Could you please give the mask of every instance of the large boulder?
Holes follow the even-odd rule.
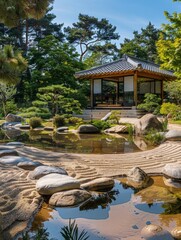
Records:
[[[66,191],[56,193],[52,195],[49,201],[49,204],[55,206],[59,207],[63,207],[74,206],[79,204],[85,201],[91,197],[92,195],[88,192],[84,190],[76,189],[72,190]]]
[[[80,188],[80,184],[79,181],[73,178],[66,175],[65,175],[55,173],[49,174],[39,179],[36,184],[36,189],[40,195],[51,195],[58,192],[75,189],[79,189]]]
[[[162,171],[163,175],[167,178],[170,178],[175,181],[181,182],[181,164],[177,163],[169,163],[165,165]]]
[[[109,190],[113,188],[114,186],[114,180],[111,178],[98,178],[96,179],[91,181],[83,184],[81,184],[81,188],[83,188],[87,190],[94,191],[100,191]]]
[[[84,125],[80,125],[77,131],[79,133],[99,133],[100,132],[98,128],[90,124],[86,124]]]
[[[55,173],[64,175],[68,175],[66,171],[62,168],[54,166],[47,166],[43,165],[45,166],[39,166],[34,169],[34,171],[33,171],[28,174],[28,178],[33,180],[35,179],[39,179],[44,176],[52,173]]]
[[[171,141],[169,140],[174,141],[180,141],[181,139],[181,130],[169,130],[165,135],[165,139]]]
[[[16,123],[24,121],[24,119],[20,116],[15,115],[10,113],[11,114],[8,114],[5,118],[6,122],[16,122]]]
[[[149,224],[151,225],[147,225],[142,229],[141,233],[141,237],[142,235],[143,239],[148,240],[174,240],[174,239],[171,234],[167,231],[165,230],[161,227],[157,225]]]
[[[150,179],[150,178],[141,168],[137,167],[133,167],[128,173],[127,175],[128,185],[130,185],[136,188],[138,188],[145,187],[148,183]]]
[[[148,133],[149,131],[153,129],[158,131],[162,131],[163,130],[162,123],[158,120],[156,116],[152,114],[146,114],[135,123],[135,134],[138,135],[143,135]]]

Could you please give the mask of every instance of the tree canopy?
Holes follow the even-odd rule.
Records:
[[[176,76],[180,78],[181,78],[181,13],[176,13],[170,14],[167,12],[165,12],[165,15],[169,22],[168,24],[163,24],[163,32],[160,37],[157,43],[157,46],[159,57],[162,63],[161,67],[168,69],[173,70]]]
[[[48,8],[49,4],[53,2],[52,0],[45,0],[41,1],[33,0],[1,0],[0,3],[0,18],[1,22],[6,24],[6,25],[11,27],[18,26],[21,20],[24,19],[32,18],[39,19],[43,17],[46,12],[47,8]]]
[[[94,52],[95,51],[106,51],[110,50],[110,48],[114,49],[115,45],[111,43],[111,40],[118,40],[119,38],[119,34],[114,31],[116,31],[116,27],[109,23],[108,19],[102,18],[100,21],[98,18],[82,14],[79,14],[78,20],[80,20],[76,23],[73,23],[73,27],[68,27],[64,28],[65,33],[68,41],[72,44],[74,44],[80,48],[80,61],[82,61],[85,55],[88,51]],[[108,49],[108,45],[109,43],[109,47]]]
[[[156,42],[157,42],[159,38],[160,30],[154,27],[154,25],[150,23],[146,26],[145,30],[144,28],[141,28],[141,32],[135,31],[133,33],[134,37],[131,40],[126,38],[124,39],[124,43],[121,44],[120,53],[121,57],[124,54],[128,54],[142,59],[147,60],[154,62],[157,62],[158,60],[158,56],[156,46]]]

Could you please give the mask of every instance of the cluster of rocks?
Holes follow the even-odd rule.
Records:
[[[170,202],[172,203],[177,201],[177,198],[167,190],[165,188],[157,186],[152,186],[151,179],[143,170],[138,167],[134,167],[128,172],[127,177],[126,184],[140,190],[135,194],[132,200],[134,203],[141,204],[146,202],[152,204],[155,200],[159,201]],[[141,232],[141,238],[148,240],[171,240],[175,239],[177,240],[181,239],[181,226],[178,226],[171,230],[170,232],[164,229],[160,226],[152,224],[144,226]],[[165,165],[162,171],[165,180],[164,181],[165,185],[172,187],[181,189],[181,165],[176,163],[171,163]],[[149,186],[150,184],[150,188],[144,188]]]
[[[20,156],[16,156],[18,155],[15,149],[17,147],[23,147],[24,145],[19,142],[13,142],[6,145],[0,147],[0,163],[9,165],[16,166],[25,170],[29,170],[30,171],[27,177],[29,179],[36,181],[36,189],[39,194],[43,196],[47,195],[50,196],[49,203],[54,206],[72,206],[77,205],[83,202],[92,197],[92,191],[107,191],[113,188],[114,184],[114,180],[111,178],[98,178],[90,181],[86,183],[82,184],[76,179],[68,175],[68,173],[62,168],[54,166],[49,166],[41,164],[43,163],[33,161],[29,158]]]

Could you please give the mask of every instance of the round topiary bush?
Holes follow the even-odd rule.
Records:
[[[65,125],[66,122],[64,117],[59,115],[55,115],[53,119],[53,124],[55,128],[57,128]]]
[[[32,117],[31,119],[30,117],[29,124],[32,129],[39,127],[43,126],[42,125],[42,119],[38,117]]]

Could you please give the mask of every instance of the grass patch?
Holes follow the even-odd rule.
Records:
[[[173,124],[177,124],[181,125],[181,120],[172,120],[174,119],[168,121],[170,122],[168,123]]]

